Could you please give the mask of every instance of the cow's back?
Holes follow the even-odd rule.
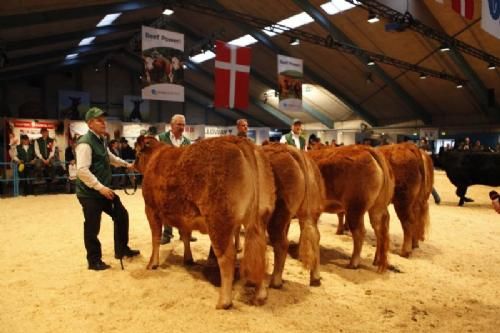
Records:
[[[439,159],[439,163],[446,173],[450,181],[456,186],[484,185],[493,186],[500,186],[500,153],[480,152],[447,151],[440,154]]]

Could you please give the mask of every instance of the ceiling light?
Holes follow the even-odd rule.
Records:
[[[444,45],[440,47],[440,52],[446,52],[450,51],[450,48],[448,46]]]
[[[297,38],[292,37],[290,40],[290,45],[295,46],[300,44],[300,40]]]
[[[163,13],[164,15],[168,15],[168,16],[173,14],[175,12],[171,9],[168,8],[164,10]]]
[[[351,9],[352,8],[356,6],[344,0],[338,0],[334,2],[330,1],[320,6],[327,14],[332,15],[336,14],[345,10]]]
[[[201,53],[192,57],[191,60],[196,63],[201,63],[210,59],[215,58],[215,54],[211,51],[208,51],[204,53]]]
[[[458,84],[457,83],[456,88],[459,89],[463,88],[463,85],[462,84]]]
[[[421,73],[419,78],[422,80],[426,79],[428,77],[423,73]]]
[[[95,39],[97,37],[89,37],[82,39],[78,45],[81,46],[88,45],[92,43]]]
[[[120,13],[107,14],[96,26],[96,27],[100,27],[110,25],[121,15],[121,11]]]
[[[368,66],[374,66],[375,64],[376,63],[372,60],[369,60],[367,63]]]
[[[490,63],[487,68],[489,69],[487,70],[494,70],[496,67],[494,63]]]
[[[380,21],[377,15],[373,13],[369,13],[367,21],[372,24]]]
[[[228,44],[230,44],[243,47],[246,46],[256,43],[257,43],[257,40],[250,35],[248,34],[243,36],[228,42]]]
[[[67,60],[76,59],[74,58],[78,57],[78,53],[72,53],[74,54],[70,54],[66,55],[65,59]]]

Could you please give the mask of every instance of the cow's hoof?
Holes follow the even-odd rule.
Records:
[[[231,303],[233,302],[229,302],[229,303],[218,304],[216,305],[216,309],[221,309],[226,310],[231,308],[233,304]]]
[[[151,264],[147,266],[147,270],[155,270],[160,266],[158,265],[151,265]]]
[[[189,260],[184,260],[184,265],[189,266],[194,266],[195,264],[194,260],[192,259],[187,259]]]
[[[310,286],[315,287],[321,286],[321,281],[320,281],[321,279],[319,278],[317,279],[311,279],[310,282]]]
[[[410,257],[411,251],[402,251],[400,255],[401,257],[408,258]]]
[[[275,289],[282,289],[283,285],[283,282],[279,283],[275,282],[271,282],[269,286],[270,288]]]
[[[464,197],[464,201],[467,202],[474,202],[474,200],[470,198],[466,197]]]
[[[356,264],[350,263],[346,265],[345,268],[350,269],[354,269],[352,270],[358,269],[358,265]]]
[[[460,199],[458,205],[459,206],[463,206],[465,202],[465,200],[464,199]]]
[[[257,298],[257,297],[253,299],[252,304],[256,306],[261,306],[265,304],[266,302],[266,298]]]

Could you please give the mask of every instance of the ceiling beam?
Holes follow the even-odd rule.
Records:
[[[9,64],[6,68],[25,65],[34,62],[38,62],[42,59],[46,60],[47,59],[56,58],[63,59],[66,55],[76,53],[86,53],[96,51],[100,49],[107,48],[114,48],[120,46],[125,46],[128,42],[130,38],[120,38],[122,39],[111,40],[95,43],[89,45],[81,46],[59,50],[53,50],[46,52],[34,54],[16,58],[9,62]]]
[[[432,115],[410,95],[379,66],[376,64],[370,67],[396,94],[396,95],[400,97],[413,113],[426,124],[432,123]],[[297,5],[314,19],[315,22],[319,25],[335,39],[353,46],[358,47],[354,42],[347,37],[341,30],[331,23],[329,19],[306,0],[293,0]],[[367,55],[356,57],[360,60],[365,67],[369,60]]]
[[[110,4],[76,7],[39,12],[29,12],[25,14],[5,15],[0,18],[0,29],[7,29],[24,27],[32,25],[49,23],[53,22],[78,19],[89,17],[97,17],[112,13],[135,11],[155,7],[160,7],[161,5],[160,1],[152,0],[136,0],[134,1]]]
[[[304,75],[312,79],[312,80],[337,97],[357,115],[366,121],[373,126],[378,126],[378,120],[370,114],[360,105],[331,83],[321,77],[321,76],[304,64]],[[273,52],[279,54],[291,56],[287,51],[281,48],[271,41],[271,39],[265,34],[260,31],[254,30],[251,26],[241,23],[236,25],[244,31],[248,33]],[[215,0],[211,0],[210,3],[217,9],[223,10],[225,8]]]
[[[6,41],[5,46],[6,52],[9,53],[14,51],[29,50],[37,47],[66,42],[80,40],[83,38],[93,36],[97,37],[105,35],[109,35],[117,33],[129,32],[131,33],[139,31],[144,22],[135,23],[120,25],[114,25],[90,29],[87,29],[71,32],[29,39],[10,41]]]

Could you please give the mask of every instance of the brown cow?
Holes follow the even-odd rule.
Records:
[[[279,288],[283,285],[282,275],[289,245],[287,235],[291,219],[296,216],[299,220],[301,231],[299,246],[299,257],[305,267],[310,270],[310,286],[320,286],[320,274],[319,269],[320,259],[319,244],[320,236],[317,226],[317,222],[322,211],[325,192],[323,182],[318,168],[312,160],[302,152],[292,146],[280,144],[271,144],[261,148],[269,159],[273,170],[276,187],[276,206],[268,227],[269,238],[274,250],[274,267],[269,287]]]
[[[325,211],[331,213],[338,213],[345,212],[347,222],[352,233],[354,246],[352,256],[348,268],[358,268],[360,261],[360,255],[365,233],[364,221],[363,219],[365,212],[369,212],[370,222],[375,232],[377,243],[376,252],[373,264],[378,266],[378,272],[384,272],[388,266],[387,253],[389,245],[389,214],[387,208],[391,201],[394,190],[394,177],[391,170],[382,154],[371,147],[360,145],[329,148],[308,152],[309,156],[317,163],[324,180],[326,190]]]
[[[221,286],[217,308],[229,308],[232,304],[232,287],[235,259],[235,248],[232,236],[237,228],[244,224],[246,232],[245,248],[240,270],[245,278],[257,286],[254,304],[263,304],[268,294],[264,283],[266,242],[265,229],[274,208],[275,196],[274,179],[270,165],[263,153],[257,150],[255,145],[245,138],[231,137],[223,137],[204,140],[194,145],[178,148],[163,144],[152,138],[139,138],[138,140],[138,155],[135,163],[136,167],[144,176],[142,187],[146,208],[146,213],[152,233],[152,254],[147,269],[156,269],[159,264],[159,252],[162,223],[178,228],[184,243],[184,262],[188,264],[193,262],[190,246],[191,231],[196,230],[209,235],[220,268]]]
[[[396,212],[402,226],[404,234],[404,239],[400,256],[407,257],[411,254],[413,248],[417,248],[419,240],[424,240],[427,227],[429,224],[429,215],[428,200],[432,190],[433,182],[433,165],[430,156],[410,142],[383,146],[378,148],[385,156],[392,168],[395,178],[395,193],[392,201]]]

